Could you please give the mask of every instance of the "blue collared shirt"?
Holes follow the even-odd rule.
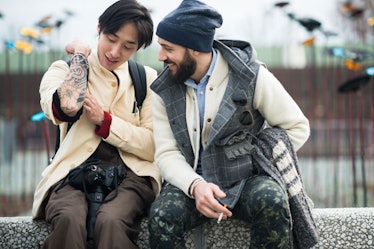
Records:
[[[209,68],[207,72],[203,77],[199,83],[196,83],[193,79],[189,78],[189,79],[185,81],[185,85],[189,86],[193,88],[197,97],[198,107],[199,111],[200,125],[200,133],[202,132],[204,118],[205,108],[205,97],[206,87],[210,77],[213,71],[217,58],[217,53],[213,48],[213,55],[211,63]],[[201,175],[201,171],[200,156],[199,156],[198,164],[197,173]],[[201,154],[203,150],[201,145],[199,155],[201,155]],[[201,134],[200,134],[200,138],[202,137]]]
[[[199,83],[197,83],[192,79],[190,78],[186,80],[185,85],[189,86],[193,88],[197,97],[199,111],[200,121],[200,130],[202,130],[203,122],[204,118],[205,102],[205,93],[207,84],[210,77],[213,71],[217,58],[217,54],[215,50],[213,48],[213,55],[211,63],[209,68],[207,72],[203,77]]]

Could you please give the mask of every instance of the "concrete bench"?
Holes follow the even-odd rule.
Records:
[[[313,215],[315,218],[320,236],[320,241],[315,248],[326,249],[374,249],[374,208],[327,208],[325,209],[313,209]],[[249,244],[249,225],[238,220],[232,220],[222,221],[219,225],[214,220],[185,234],[186,242],[188,248],[225,248],[248,248]],[[0,249],[33,249],[40,248],[49,231],[50,227],[43,221],[34,221],[28,216],[20,217],[0,217]],[[137,243],[140,249],[144,249],[149,248],[148,241],[147,219],[142,220],[142,230]]]

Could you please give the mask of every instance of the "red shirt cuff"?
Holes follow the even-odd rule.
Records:
[[[63,121],[63,119],[60,114],[58,110],[58,108],[53,100],[52,105],[53,114],[58,120]]]
[[[104,118],[103,122],[100,127],[97,125],[95,129],[95,134],[99,136],[100,136],[105,139],[106,138],[109,136],[110,126],[112,121],[112,117],[109,112],[104,111]]]

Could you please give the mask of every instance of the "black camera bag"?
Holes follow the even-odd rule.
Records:
[[[102,203],[109,202],[118,196],[118,187],[124,179],[126,175],[126,170],[123,165],[111,166],[107,166],[103,167],[99,166],[101,160],[93,159],[89,159],[77,167],[71,169],[57,189],[56,187],[56,192],[68,184],[84,192],[88,203],[88,210],[86,222],[87,230],[87,241],[93,240],[94,229],[96,218],[96,213]],[[115,189],[115,194],[111,198],[104,200],[107,195]]]

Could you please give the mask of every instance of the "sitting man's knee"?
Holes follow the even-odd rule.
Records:
[[[269,209],[274,211],[286,209],[288,208],[288,197],[286,192],[282,189],[280,185],[269,177],[263,176],[259,176],[255,180],[251,182],[251,191],[252,193],[251,198],[251,202],[254,208],[260,210],[264,210]]]

